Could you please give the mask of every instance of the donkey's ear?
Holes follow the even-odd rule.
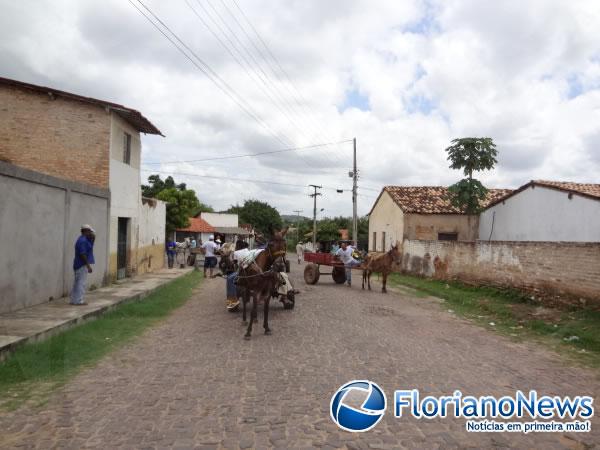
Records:
[[[289,228],[289,226],[288,226],[281,231],[281,236],[282,238],[285,237],[286,234]]]

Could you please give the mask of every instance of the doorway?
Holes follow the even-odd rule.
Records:
[[[127,268],[128,230],[129,218],[118,217],[118,231],[117,254],[117,279],[124,279],[127,275]]]

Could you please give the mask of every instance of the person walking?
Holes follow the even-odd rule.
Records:
[[[298,264],[301,264],[302,260],[303,260],[304,248],[302,241],[299,241],[297,245],[296,246],[296,250],[298,262]]]
[[[95,231],[91,226],[86,224],[81,226],[81,234],[75,244],[75,255],[73,264],[74,274],[74,281],[70,299],[70,304],[75,305],[84,305],[88,304],[84,300],[87,277],[88,273],[92,273],[92,269],[91,265],[95,263],[93,252],[93,246],[95,238]]]
[[[168,239],[166,243],[166,250],[168,262],[168,268],[171,269],[173,268],[175,258],[176,250],[176,244],[172,239]]]
[[[209,277],[213,279],[213,270],[217,264],[217,260],[216,253],[219,249],[219,245],[214,242],[214,237],[215,236],[211,235],[208,242],[204,243],[201,248],[205,256],[204,266],[204,270],[203,274],[206,279],[206,274],[208,268],[209,270]]]
[[[347,286],[351,286],[352,267],[359,266],[361,263],[353,257],[354,248],[345,241],[342,241],[340,249],[336,252],[336,256],[342,261],[345,267]]]

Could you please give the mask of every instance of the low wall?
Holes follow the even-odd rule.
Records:
[[[403,246],[402,271],[442,279],[455,278],[470,282],[514,287],[529,290],[539,290],[552,294],[573,296],[596,300],[600,300],[600,243],[549,242],[483,241],[471,242],[404,240]]]
[[[102,189],[49,176],[0,161],[0,249],[0,313],[12,311],[62,297],[70,292],[73,280],[74,243],[80,235],[80,225],[90,223],[97,231],[94,247],[95,264],[92,273],[88,277],[88,286],[101,286],[106,280],[107,271],[109,190]]]

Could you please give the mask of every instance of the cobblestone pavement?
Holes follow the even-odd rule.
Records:
[[[0,447],[47,448],[239,448],[457,448],[589,448],[599,442],[600,424],[593,418],[591,433],[567,434],[537,433],[466,433],[464,419],[395,419],[390,411],[373,430],[359,435],[340,431],[330,420],[328,410],[331,395],[342,384],[353,379],[375,380],[389,395],[396,389],[415,387],[428,394],[450,394],[459,388],[466,395],[513,395],[516,389],[552,395],[598,395],[600,385],[596,372],[568,366],[561,357],[533,343],[517,343],[453,316],[432,299],[418,299],[406,294],[384,294],[335,285],[327,275],[315,286],[306,286],[301,279],[301,267],[293,265],[293,279],[301,291],[294,311],[284,310],[278,302],[272,309],[271,324],[274,334],[266,337],[258,326],[251,341],[244,341],[240,315],[225,312],[223,279],[207,280],[186,305],[134,342],[105,358],[96,366],[81,373],[39,409],[25,407],[0,417]]]

